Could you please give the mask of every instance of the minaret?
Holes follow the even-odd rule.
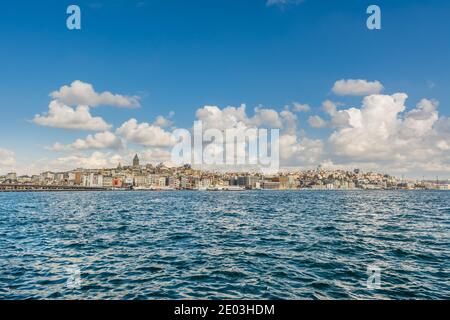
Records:
[[[136,154],[133,159],[133,167],[135,168],[139,167],[139,159],[137,154]]]

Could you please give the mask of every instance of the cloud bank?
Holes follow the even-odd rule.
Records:
[[[382,171],[395,174],[402,173],[420,175],[450,174],[450,119],[439,115],[439,102],[432,99],[422,99],[413,107],[407,107],[407,93],[381,94],[383,87],[379,81],[355,80],[336,80],[332,90],[341,96],[354,96],[363,95],[360,106],[348,107],[343,103],[330,100],[323,101],[320,107],[313,107],[306,103],[294,103],[279,110],[262,106],[247,110],[246,105],[221,107],[213,105],[206,105],[195,110],[195,120],[202,120],[204,130],[211,128],[222,130],[233,128],[275,128],[280,129],[280,163],[282,168],[313,168],[320,164],[324,166]],[[174,113],[170,112],[167,116],[157,116],[153,121],[141,122],[133,118],[126,120],[115,129],[100,117],[91,115],[89,106],[79,105],[73,107],[67,104],[81,103],[79,89],[90,87],[74,83],[68,88],[63,87],[54,94],[47,113],[36,115],[33,121],[39,125],[58,128],[98,131],[67,144],[56,142],[48,150],[67,153],[55,159],[46,160],[46,164],[56,165],[53,170],[73,165],[92,167],[115,165],[120,161],[125,162],[138,152],[146,162],[169,161],[171,149],[176,142],[172,135]],[[15,164],[15,154],[0,148],[0,168],[10,167]],[[88,89],[83,92],[94,92],[97,98],[89,98],[91,104],[98,104],[101,95]],[[214,153],[220,152],[222,146],[212,144],[208,151]],[[313,132],[306,131],[310,127],[316,128]],[[30,164],[29,168],[38,167]],[[307,126],[301,127],[302,122]]]

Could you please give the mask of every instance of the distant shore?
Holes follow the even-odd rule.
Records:
[[[336,191],[406,191],[450,191],[446,189],[442,189],[398,188],[383,188],[375,189],[353,188],[342,188],[328,189],[324,188],[320,189],[316,188],[302,188],[280,189],[212,189],[208,190],[202,189],[143,189],[121,188],[123,189],[103,188],[77,187],[42,186],[44,187],[28,188],[5,188],[5,185],[0,185],[0,193],[21,192],[177,192],[181,191],[202,192],[231,192],[262,191],[260,192],[269,191],[327,191],[331,192]]]

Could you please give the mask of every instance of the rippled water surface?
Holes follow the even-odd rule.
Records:
[[[346,298],[421,299],[450,299],[450,191],[290,191],[200,192],[178,191],[174,192],[79,192],[43,193],[0,193],[0,299],[44,298],[65,299],[197,299],[202,298],[271,299],[342,299]],[[367,266],[380,267],[380,289],[367,289]],[[79,278],[69,271],[79,269]],[[73,286],[73,279],[80,280]]]

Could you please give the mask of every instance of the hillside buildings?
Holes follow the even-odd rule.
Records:
[[[68,186],[88,188],[100,188],[108,190],[118,189],[123,190],[179,190],[183,189],[192,190],[231,190],[254,189],[282,190],[295,189],[328,190],[341,190],[364,189],[370,190],[385,189],[431,189],[450,190],[450,181],[443,182],[417,181],[403,181],[389,175],[371,172],[363,172],[357,168],[353,171],[337,170],[328,170],[321,167],[311,170],[282,173],[270,176],[252,173],[214,172],[198,170],[186,165],[179,167],[168,167],[163,164],[154,165],[150,164],[141,165],[137,153],[133,158],[131,166],[123,166],[119,163],[116,168],[93,169],[80,168],[65,172],[56,172],[46,171],[38,175],[28,176],[19,176],[15,173],[9,173],[0,177],[0,184],[40,186]]]

